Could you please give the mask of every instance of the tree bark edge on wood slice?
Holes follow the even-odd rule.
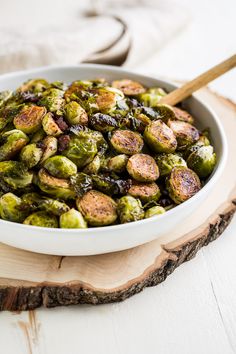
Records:
[[[105,291],[101,289],[91,288],[89,285],[82,282],[74,282],[61,284],[51,283],[50,282],[33,285],[26,281],[24,286],[20,285],[20,282],[16,280],[16,286],[0,286],[0,310],[8,310],[12,311],[31,310],[43,306],[48,307],[63,306],[79,304],[102,304],[122,301],[143,290],[145,287],[154,286],[162,282],[181,264],[193,258],[200,249],[216,239],[221,235],[230,222],[236,210],[236,191],[234,190],[231,195],[230,200],[217,209],[217,213],[207,220],[205,224],[192,232],[195,236],[189,240],[186,234],[179,240],[168,243],[162,246],[162,251],[153,264],[146,268],[142,274],[138,277],[129,281],[121,287],[116,288]],[[230,105],[236,110],[236,105],[226,99],[219,97],[219,99],[223,100]],[[63,261],[62,256],[59,263]]]

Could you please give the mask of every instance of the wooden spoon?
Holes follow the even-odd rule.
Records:
[[[179,88],[176,89],[162,98],[159,103],[163,103],[171,105],[175,105],[191,95],[193,93],[209,83],[210,82],[232,69],[236,66],[236,54],[226,60],[215,66],[209,70],[192,80],[188,82]]]

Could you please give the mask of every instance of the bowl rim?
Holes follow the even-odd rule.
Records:
[[[42,231],[42,236],[48,232],[61,234],[68,233],[72,236],[78,237],[80,235],[90,235],[94,233],[98,234],[115,230],[132,229],[133,226],[144,225],[154,221],[167,218],[167,219],[186,208],[205,193],[206,194],[216,182],[222,173],[225,166],[228,154],[228,145],[226,135],[223,127],[217,115],[211,107],[201,99],[192,94],[193,98],[199,103],[206,108],[213,118],[220,136],[222,145],[222,152],[221,157],[218,161],[216,168],[209,180],[195,195],[186,201],[169,210],[165,213],[157,216],[128,223],[113,225],[94,227],[83,229],[55,228],[42,227],[30,225],[28,225],[0,219],[0,224],[12,225],[16,225],[24,230],[33,230]],[[61,65],[45,66],[23,70],[2,74],[0,76],[0,80],[19,76],[27,74],[37,74],[37,72],[45,71],[46,72],[62,70],[85,69],[100,69],[109,72],[119,72],[128,75],[137,76],[139,80],[157,80],[165,85],[165,84],[173,86],[177,88],[179,85],[168,80],[160,79],[157,77],[152,77],[148,75],[140,74],[131,69],[124,69],[120,67],[114,67],[109,65],[95,64],[79,64],[77,65]]]

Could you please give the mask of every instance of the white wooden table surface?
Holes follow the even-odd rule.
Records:
[[[141,354],[146,353],[173,354],[227,354],[236,353],[236,259],[235,255],[236,245],[236,217],[220,239],[200,251],[194,259],[182,265],[163,283],[156,287],[148,289],[122,303],[98,306],[76,306],[67,308],[39,309],[34,314],[25,312],[18,314],[5,312],[0,314],[0,353],[7,354],[94,354]],[[175,0],[188,8],[193,20],[185,32],[180,33],[160,52],[137,70],[165,77],[180,79],[189,79],[236,51],[236,26],[235,22],[236,0],[191,0]],[[212,88],[236,101],[236,70],[212,84]]]

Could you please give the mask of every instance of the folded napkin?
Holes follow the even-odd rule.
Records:
[[[57,2],[53,0],[55,6],[53,14],[53,21],[50,21],[49,16],[42,16],[41,21],[37,21],[33,8],[22,6],[22,1],[18,11],[24,10],[18,16],[22,23],[17,23],[17,17],[14,25],[4,21],[3,17],[7,17],[7,13],[2,9],[0,17],[0,73],[27,68],[46,65],[77,64],[83,62],[103,63],[133,67],[149,58],[178,33],[178,31],[186,25],[188,18],[185,11],[175,6],[171,0],[162,1],[142,0],[119,1],[105,0],[91,2],[92,6],[80,8],[78,2],[74,2],[74,10],[72,15],[57,13]],[[42,6],[37,9],[39,19],[44,10]],[[62,7],[58,6],[63,11]]]

